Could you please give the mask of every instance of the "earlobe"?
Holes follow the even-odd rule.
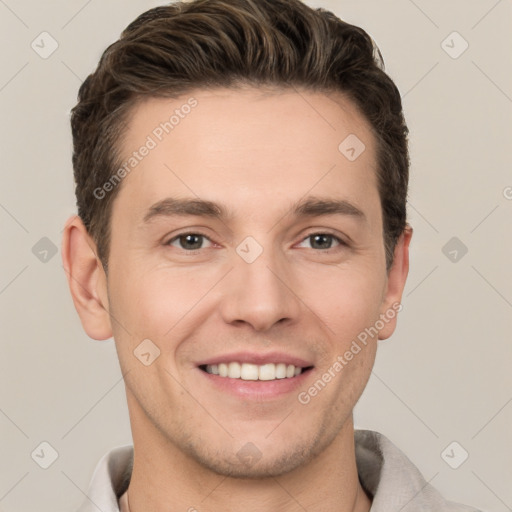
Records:
[[[86,333],[92,338],[98,340],[104,340],[112,337],[112,332],[108,310],[108,303],[106,285],[106,277],[100,261],[96,254],[96,245],[88,233],[81,219],[76,215],[67,220],[62,239],[62,257],[63,265],[74,304]]]
[[[388,273],[387,284],[384,299],[382,305],[381,318],[383,318],[384,327],[379,332],[379,340],[389,339],[396,327],[398,311],[401,311],[401,301],[407,278],[409,269],[409,247],[413,232],[413,229],[408,223],[400,236],[395,246],[393,263]]]

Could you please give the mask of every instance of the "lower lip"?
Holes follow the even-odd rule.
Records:
[[[303,371],[300,375],[290,378],[278,379],[266,381],[249,381],[224,377],[208,373],[198,368],[199,372],[208,379],[209,383],[222,391],[247,399],[256,399],[260,400],[277,398],[291,393],[301,387],[312,372],[313,368]]]

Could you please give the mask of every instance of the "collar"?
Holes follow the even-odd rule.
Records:
[[[388,439],[380,433],[368,430],[355,430],[355,449],[358,472],[361,484],[372,500],[371,512],[386,512],[390,510],[399,510],[403,512],[425,512],[429,511],[464,512],[479,512],[475,509],[446,501],[435,488],[430,485],[407,457]],[[131,474],[133,462],[133,445],[125,445],[114,448],[101,458],[93,474],[86,499],[77,512],[94,512],[100,511],[119,512],[118,498],[127,490]]]

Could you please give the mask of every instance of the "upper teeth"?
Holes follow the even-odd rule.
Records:
[[[296,367],[290,364],[280,363],[275,364],[271,363],[262,365],[258,365],[246,363],[230,362],[232,363],[223,363],[205,366],[208,373],[230,378],[246,380],[269,380],[289,378],[299,375],[302,371],[302,367]]]

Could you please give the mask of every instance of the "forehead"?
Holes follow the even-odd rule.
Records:
[[[375,140],[368,123],[351,102],[340,94],[329,94],[291,89],[270,91],[266,89],[234,89],[196,90],[174,99],[152,98],[138,103],[131,113],[121,148],[122,161],[135,164],[127,167],[116,202],[127,202],[134,217],[143,218],[149,206],[168,196],[193,197],[231,204],[234,210],[251,207],[262,217],[261,205],[296,201],[309,192],[316,196],[328,193],[343,198],[350,197],[356,203],[367,203],[366,208],[378,208],[380,204],[376,183]]]

